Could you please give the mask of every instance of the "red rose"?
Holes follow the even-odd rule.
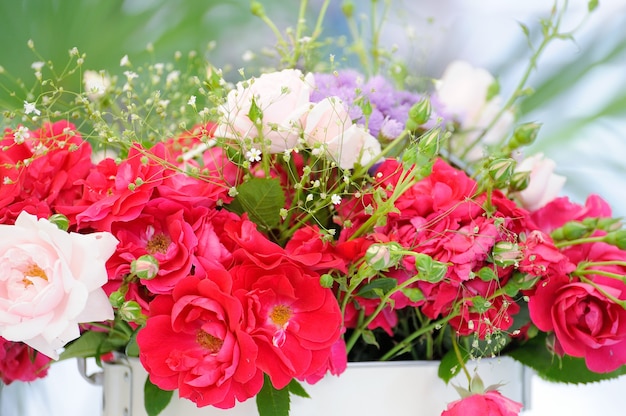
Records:
[[[239,263],[231,271],[234,278],[234,292],[245,306],[247,327],[246,331],[251,334],[259,348],[258,366],[271,378],[273,386],[278,389],[285,387],[293,378],[304,379],[313,374],[318,373],[323,366],[328,365],[333,346],[341,337],[342,317],[332,290],[320,286],[319,275],[308,269],[290,261],[285,256],[282,262],[271,267],[257,264],[249,260]],[[277,252],[281,248],[276,246]]]
[[[11,384],[14,381],[26,382],[35,380],[46,376],[51,359],[43,354],[37,352],[25,344],[20,342],[12,342],[0,337],[0,380],[7,385]]]
[[[188,398],[200,407],[210,405],[222,408],[232,408],[236,401],[243,401],[257,394],[263,385],[263,375],[257,368],[257,348],[251,336],[242,330],[243,309],[239,300],[230,294],[231,276],[225,271],[217,270],[211,273],[212,279],[185,278],[178,282],[171,295],[159,295],[150,304],[150,315],[145,326],[139,333],[137,339],[140,349],[140,360],[148,372],[151,382],[165,390],[179,390],[180,397]]]
[[[447,409],[442,412],[441,416],[514,416],[519,415],[523,404],[514,401],[504,396],[497,391],[488,391],[482,394],[474,394],[448,404]]]
[[[584,357],[588,368],[595,372],[607,372],[615,370],[626,363],[626,311],[623,307],[607,297],[605,293],[623,301],[626,300],[626,286],[620,281],[616,279],[596,277],[594,283],[597,287],[587,283],[572,281],[567,276],[552,276],[539,286],[529,300],[529,310],[531,319],[538,328],[545,332],[554,331],[557,343],[556,348],[557,353],[578,357]]]
[[[127,158],[117,166],[117,171],[113,173],[114,181],[106,184],[111,186],[107,189],[100,189],[98,193],[93,195],[99,198],[75,217],[80,228],[92,227],[102,231],[110,231],[113,222],[127,222],[137,218],[141,213],[145,205],[151,198],[154,191],[161,183],[163,178],[164,168],[159,162],[145,155],[148,153],[155,156],[157,160],[165,158],[165,149],[163,143],[158,143],[148,152],[139,145],[133,146],[130,150]],[[98,177],[97,185],[102,185],[102,178]]]
[[[285,248],[290,257],[308,266],[317,271],[326,272],[333,268],[347,273],[347,263],[353,259],[346,260],[339,255],[335,253],[335,247],[328,242],[323,240],[318,226],[307,226],[297,230],[288,242]]]
[[[3,223],[12,223],[20,212],[24,210],[39,217],[48,217],[59,206],[72,205],[73,201],[79,198],[82,191],[80,181],[86,177],[92,165],[90,144],[82,139],[75,130],[75,126],[65,120],[54,123],[45,123],[41,129],[29,133],[29,137],[21,144],[14,143],[14,133],[8,130],[5,137],[0,142],[0,146],[5,147],[0,158],[0,173],[3,178],[9,178],[11,182],[0,187],[0,218]],[[15,167],[18,162],[22,163],[28,161],[20,167]]]

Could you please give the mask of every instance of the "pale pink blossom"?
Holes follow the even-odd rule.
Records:
[[[544,206],[557,197],[566,181],[565,177],[554,173],[556,165],[554,161],[546,157],[541,153],[526,158],[517,165],[516,171],[521,172],[530,172],[530,180],[528,186],[523,190],[515,194],[522,206],[530,211],[534,211]]]
[[[382,153],[380,143],[363,127],[353,124],[349,117],[348,110],[338,97],[330,97],[320,101],[313,106],[307,115],[304,130],[304,136],[307,144],[313,148],[314,152],[318,152],[322,155],[328,157],[344,169],[352,169],[356,164],[365,165]]]
[[[47,220],[22,212],[13,225],[0,224],[0,336],[11,341],[21,341],[38,351],[54,359],[58,359],[58,350],[80,335],[78,324],[113,319],[113,310],[102,287],[108,280],[105,263],[115,250],[118,241],[109,233],[101,232],[87,234],[67,233]]]
[[[468,146],[475,142],[490,124],[503,106],[502,98],[497,95],[489,98],[489,88],[497,82],[492,75],[484,69],[474,67],[465,61],[454,61],[446,68],[442,77],[436,84],[436,99],[442,105],[444,113],[460,125],[459,132],[451,139],[453,152],[458,155],[462,155]],[[479,143],[466,153],[465,160],[474,161],[483,156],[485,146],[495,144],[508,135],[514,122],[514,114],[507,110],[501,116],[493,126],[484,134]]]
[[[279,153],[296,147],[302,127],[302,117],[309,109],[310,94],[314,85],[314,80],[312,74],[305,76],[299,70],[287,69],[277,72],[267,73],[256,78],[252,78],[237,84],[236,88],[230,91],[225,102],[218,109],[221,117],[215,136],[233,139],[241,143],[245,146],[251,142],[260,147],[262,152]],[[261,117],[257,120],[252,120],[251,117]]]

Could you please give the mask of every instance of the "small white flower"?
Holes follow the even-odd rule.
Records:
[[[37,71],[41,71],[41,70],[45,64],[44,62],[40,61],[36,61],[31,64],[31,68]]]
[[[306,198],[307,203],[308,202],[311,202],[312,201],[314,197],[313,198],[313,194],[308,194]]]
[[[246,152],[246,158],[251,162],[259,162],[261,159],[261,152],[259,149],[253,148]]]
[[[24,101],[24,113],[27,115],[33,113],[36,115],[40,115],[41,114],[40,110],[37,109],[35,103],[30,103],[26,101]]]
[[[242,56],[242,60],[245,62],[248,62],[254,59],[255,55],[252,51],[248,50],[247,51],[246,50]]]
[[[121,58],[120,62],[120,66],[125,67],[123,66],[129,67],[131,66],[130,59],[129,61],[128,55],[125,55]]]
[[[30,137],[29,129],[27,127],[23,126],[19,126],[15,132],[14,133],[14,141],[16,144],[20,144],[24,143],[24,141]]]
[[[196,96],[194,95],[192,95],[189,99],[187,103],[187,104],[191,106],[195,106],[196,104]]]
[[[166,83],[167,85],[171,85],[173,83],[178,82],[178,81],[180,77],[180,71],[176,70],[175,71],[171,71],[166,77]]]
[[[125,71],[124,74],[127,78],[128,82],[129,81],[133,79],[138,78],[138,74],[132,71]]]
[[[331,197],[331,201],[334,205],[338,205],[340,204],[342,200],[341,196],[337,195],[338,194],[333,194]]]

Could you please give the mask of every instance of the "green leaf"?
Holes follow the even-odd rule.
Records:
[[[136,339],[138,331],[135,331],[132,336],[125,349],[125,354],[130,357],[138,357],[139,355],[139,347]]]
[[[309,398],[310,398],[309,394],[306,391],[302,386],[296,379],[292,379],[292,381],[288,384],[288,388],[290,393],[300,397]]]
[[[588,3],[588,10],[589,12],[593,12],[598,6],[599,5],[599,1],[597,0],[590,0]]]
[[[280,390],[274,388],[269,377],[266,374],[264,384],[260,392],[257,394],[256,399],[257,406],[260,416],[289,416],[290,404],[289,389],[285,388]]]
[[[393,278],[384,278],[380,277],[373,280],[369,283],[363,286],[356,296],[373,299],[379,298],[390,291],[394,289],[397,285],[397,280]]]
[[[492,268],[488,267],[483,267],[476,273],[477,275],[481,280],[486,282],[499,280],[498,279],[498,277],[496,273]]]
[[[536,371],[539,376],[549,381],[574,384],[595,382],[615,378],[626,373],[626,365],[617,370],[609,373],[595,373],[587,369],[584,358],[575,358],[566,356],[560,357],[554,354],[548,350],[546,342],[546,335],[542,333],[527,342],[521,347],[506,353],[510,356]]]
[[[80,357],[95,357],[106,351],[102,351],[101,347],[108,337],[107,332],[89,331],[82,334],[80,338],[77,339],[68,345],[60,356],[61,360]]]
[[[147,378],[144,387],[144,405],[148,416],[156,416],[162,412],[169,403],[173,395],[173,391],[166,391],[161,389],[152,383],[149,378]]]
[[[447,383],[457,374],[461,371],[462,367],[460,364],[457,356],[453,350],[451,350],[446,353],[442,359],[438,369],[438,374],[441,379],[446,383]],[[463,356],[464,363],[469,359],[469,354],[465,353]]]
[[[278,225],[280,221],[280,209],[284,207],[285,203],[285,198],[279,179],[263,178],[254,178],[245,182],[237,187],[238,194],[233,201],[226,207],[231,211],[241,215],[246,212],[249,216],[249,219],[261,227],[266,229],[270,229]]]

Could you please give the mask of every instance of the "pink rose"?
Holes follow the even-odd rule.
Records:
[[[113,319],[113,310],[102,287],[107,281],[105,263],[115,250],[118,241],[109,233],[76,234],[63,231],[45,219],[39,219],[27,213],[21,213],[14,225],[0,225],[0,336],[11,341],[21,341],[51,358],[58,359],[57,350],[80,336],[79,323],[83,323]]]
[[[549,233],[562,226],[569,221],[579,221],[589,217],[594,217],[607,218],[611,217],[611,209],[608,203],[600,197],[596,195],[590,195],[587,199],[584,206],[572,202],[566,197],[556,198],[543,207],[538,210],[533,212],[531,216],[533,221],[535,222],[540,230]]]
[[[595,287],[588,283],[572,281],[567,276],[553,276],[537,287],[534,295],[530,296],[528,305],[532,322],[541,330],[545,332],[554,331],[557,343],[556,350],[560,355],[567,354],[574,357],[584,357],[588,368],[595,372],[609,372],[615,370],[626,363],[626,310],[619,304],[608,298],[605,293],[623,301],[626,300],[626,286],[620,281],[616,279],[596,277]]]
[[[224,104],[218,108],[221,118],[215,136],[233,139],[247,148],[256,146],[261,152],[278,153],[296,147],[302,128],[302,117],[309,108],[310,94],[314,85],[314,80],[312,74],[305,76],[297,69],[286,69],[278,72],[266,73],[257,78],[252,78],[237,84],[236,89],[230,91]],[[254,106],[259,113],[259,120],[250,120],[251,110]],[[270,141],[269,149],[263,141]]]
[[[442,412],[441,416],[518,416],[522,408],[522,404],[514,401],[504,396],[497,391],[488,391],[482,394],[474,394],[448,404],[447,409]]]

